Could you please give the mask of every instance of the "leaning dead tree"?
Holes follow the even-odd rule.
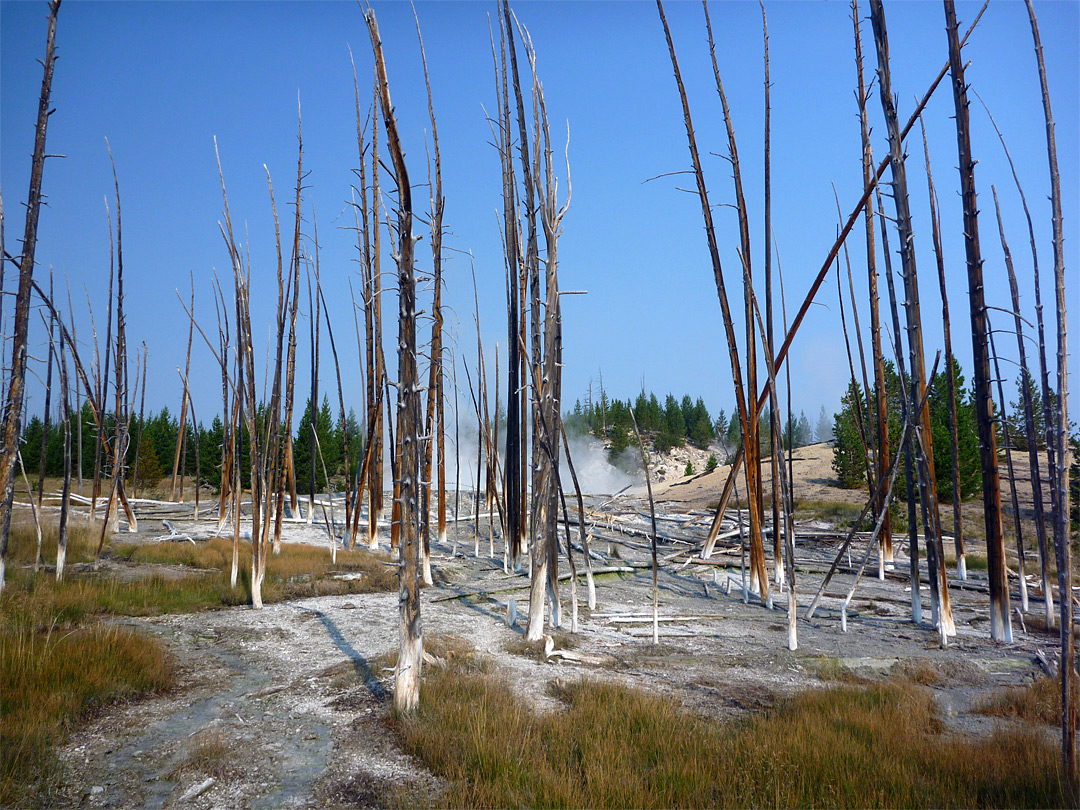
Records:
[[[400,482],[400,521],[399,609],[401,622],[400,648],[395,678],[395,706],[398,711],[411,712],[418,706],[420,674],[423,658],[423,642],[420,621],[419,581],[420,523],[418,496],[420,419],[420,389],[418,383],[416,351],[416,296],[411,188],[390,94],[381,40],[374,11],[368,8],[365,17],[374,53],[378,81],[379,97],[398,193],[397,229],[398,243],[395,259],[398,269],[399,301],[399,334],[397,399],[400,460],[397,478]]]
[[[50,0],[44,71],[40,95],[31,173],[21,254],[18,261],[19,279],[15,302],[15,317],[9,377],[3,415],[3,451],[0,455],[0,561],[0,593],[3,586],[14,491],[15,467],[21,433],[21,421],[27,360],[27,342],[30,298],[39,215],[42,199],[42,180],[45,158],[46,133],[50,109],[51,88],[56,58],[55,43],[57,15],[61,0]],[[0,261],[8,260],[5,254]]]

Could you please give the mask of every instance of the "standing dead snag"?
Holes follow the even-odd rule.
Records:
[[[411,189],[390,95],[381,41],[374,11],[368,8],[365,17],[374,52],[382,113],[398,191],[398,252],[396,257],[399,284],[398,425],[401,452],[399,472],[401,517],[399,583],[399,607],[401,622],[400,648],[395,680],[395,707],[399,712],[412,712],[419,703],[419,685],[423,654],[423,641],[421,632],[418,570],[419,560],[419,520],[417,494],[419,466],[420,396],[417,377],[414,254]]]
[[[294,410],[296,340],[296,319],[299,301],[301,250],[300,242],[303,148],[301,115],[298,102],[298,160],[294,207],[294,227],[292,252],[290,264],[289,329],[286,363],[284,418],[284,459],[276,478],[275,494],[277,502],[274,527],[273,552],[279,555],[281,548],[281,530],[284,507],[284,480],[287,474],[290,481],[290,506],[295,519],[298,506],[295,488],[295,475],[293,459],[292,425]],[[313,400],[312,405],[312,419],[315,419],[315,404]]]
[[[651,531],[650,535],[653,584],[653,643],[658,645],[658,573],[657,550],[657,528],[654,502],[651,484],[651,474],[646,451],[638,428],[633,410],[631,409],[630,414],[637,443],[641,454],[649,500],[651,524]],[[752,511],[753,507],[752,502],[747,502]]]
[[[1039,548],[1044,599],[1045,620],[1048,628],[1054,626],[1055,618],[1050,557],[1051,551],[1048,546],[1043,496],[1043,481],[1038,456],[1038,443],[1034,422],[1032,385],[1034,381],[1029,373],[1023,334],[1018,287],[1011,263],[1006,263],[1009,275],[1011,296],[1022,376],[1021,390],[1025,422],[1025,433],[1029,451],[1029,462],[1037,539]],[[1044,386],[1042,392],[1045,407],[1049,407],[1049,397],[1038,261],[1033,224],[1026,198],[1005,140],[993,117],[983,101],[989,118],[997,133],[1010,167],[1021,201],[1028,227],[1032,261],[1038,331],[1039,377]],[[1004,243],[1004,233],[998,208],[999,230]],[[1053,460],[1052,441],[1047,447],[1048,458]],[[1045,424],[1049,426],[1052,420],[1046,419]],[[1051,486],[1052,495],[1057,491]],[[995,190],[995,207],[997,199]]]
[[[180,468],[183,451],[183,446],[186,435],[186,424],[188,405],[188,396],[187,381],[189,377],[191,349],[194,329],[194,312],[195,294],[193,276],[192,272],[191,277],[191,303],[189,311],[189,330],[185,366],[185,370],[182,376],[183,383],[178,433],[170,487],[170,500],[176,500],[177,494],[177,482],[178,470],[180,477],[180,497],[182,501],[183,480],[184,470]]]
[[[1053,445],[1056,465],[1051,464],[1051,491],[1056,494],[1053,515],[1053,526],[1059,583],[1061,650],[1062,724],[1062,749],[1065,774],[1074,797],[1080,789],[1076,747],[1077,697],[1073,682],[1075,678],[1075,641],[1073,633],[1072,576],[1072,555],[1070,535],[1068,474],[1072,453],[1068,443],[1067,383],[1068,379],[1066,314],[1061,195],[1056,146],[1056,139],[1041,43],[1036,17],[1031,0],[1026,0],[1038,65],[1045,119],[1051,192],[1056,312],[1057,316],[1057,366],[1058,400],[1053,422],[1047,417],[1048,449]],[[1048,404],[1048,397],[1044,392],[1044,401]]]
[[[56,566],[56,582],[62,581],[65,567],[71,482],[71,414],[68,370],[64,342],[61,337],[58,341],[59,357],[59,370],[63,405],[62,410],[64,421],[63,460],[63,480],[58,531]]]
[[[964,228],[973,348],[973,369],[977,423],[979,437],[990,592],[991,638],[1000,641],[1011,641],[1012,636],[1009,609],[1009,593],[1005,569],[1004,540],[1001,521],[1000,486],[998,474],[988,337],[974,180],[974,161],[971,154],[968,101],[954,9],[952,0],[944,0],[954,101],[964,219]]]
[[[883,8],[880,0],[871,0],[871,17],[877,51],[880,97],[889,136],[893,194],[900,245],[900,251],[905,291],[905,308],[911,376],[908,397],[912,407],[924,399],[926,379],[918,285],[902,138],[892,92],[889,64],[888,42]],[[932,450],[932,440],[929,408],[924,404],[916,415],[916,458],[920,498],[923,508],[935,624],[939,625],[944,636],[956,634],[950,607],[941,538]]]
[[[421,530],[423,545],[423,577],[425,584],[432,584],[430,565],[430,501],[432,458],[433,449],[438,450],[438,540],[445,543],[445,506],[444,421],[442,390],[443,381],[442,334],[443,320],[441,304],[442,272],[442,227],[445,198],[442,193],[441,162],[436,121],[433,106],[425,52],[417,18],[417,28],[427,92],[429,118],[431,122],[435,164],[434,184],[431,188],[431,236],[434,291],[432,333],[430,349],[427,410],[423,433],[426,438],[424,442],[421,518]],[[437,448],[433,448],[432,433],[437,431]]]
[[[890,456],[886,387],[881,337],[874,223],[873,197],[868,195],[864,214],[871,327],[871,348],[874,368],[876,433],[878,466],[877,473],[881,477],[883,467]],[[862,150],[862,161],[864,192],[868,193],[873,184],[874,176],[870,131],[866,106],[870,95],[864,81],[859,13],[857,0],[852,1],[852,16],[854,27],[856,62],[858,81],[858,101]],[[880,548],[883,568],[893,569],[893,553],[891,515],[886,509],[881,535]],[[880,515],[884,508],[884,503],[880,501],[876,508]]]
[[[657,8],[663,25],[683,110],[689,148],[705,225],[708,246],[724,323],[742,434],[745,448],[748,440],[750,421],[757,418],[754,403],[747,400],[748,393],[744,388],[738,350],[713,223],[712,213],[700,160],[688,102],[671,35],[661,1],[657,0]],[[760,536],[760,525],[756,523],[755,509],[751,509],[751,537],[753,576],[756,576],[763,589],[768,588]],[[755,542],[761,554],[755,559]],[[748,478],[753,474],[749,468],[755,466],[750,462],[748,468]],[[714,522],[714,529],[719,529],[718,520]],[[754,529],[755,524],[759,530],[755,536]],[[740,458],[745,454],[741,447]]]
[[[739,225],[743,273],[746,337],[746,385],[751,396],[757,389],[757,352],[752,310],[753,286],[748,218],[734,130],[726,95],[719,72],[707,2],[703,0],[703,4],[710,55],[717,91],[721,101],[728,140],[729,157],[731,161]],[[762,601],[771,604],[763,545],[763,501],[758,417],[756,413],[748,415],[742,434],[746,468],[748,499],[750,506],[750,589],[761,596]]]
[[[21,432],[21,421],[27,359],[27,342],[30,297],[39,215],[42,197],[41,189],[45,156],[46,131],[50,109],[51,86],[55,64],[55,39],[57,15],[61,0],[51,0],[49,7],[48,29],[42,86],[40,94],[25,226],[15,307],[15,318],[9,379],[3,417],[3,451],[0,455],[0,575],[0,592],[2,594],[14,491],[14,474]]]
[[[945,356],[951,460],[954,540],[959,580],[967,580],[963,538],[963,526],[960,505],[959,447],[955,382],[951,336],[951,328],[937,195],[933,181],[925,126],[920,115],[927,177],[932,234],[942,305],[943,333]]]

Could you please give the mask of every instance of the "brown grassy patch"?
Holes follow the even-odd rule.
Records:
[[[822,656],[809,659],[804,664],[804,668],[820,680],[824,682],[854,685],[868,683],[868,679],[856,674],[854,670],[843,664],[838,658],[826,657]]]
[[[17,510],[12,517],[7,559],[9,564],[33,565],[37,550],[37,536],[34,524],[28,510]],[[100,538],[101,522],[73,516],[69,519],[66,560],[67,564],[93,561],[96,548]],[[51,512],[42,518],[42,555],[46,564],[53,565],[56,559],[58,540],[58,515]]]
[[[538,714],[525,707],[507,684],[495,678],[427,668],[422,688],[421,707],[414,716],[394,720],[405,748],[449,781],[441,806],[513,807],[884,807],[1055,806],[1064,804],[1056,750],[1035,734],[1007,731],[988,740],[968,741],[943,736],[928,692],[907,682],[890,682],[862,688],[842,687],[805,693],[747,721],[721,725],[684,712],[674,701],[617,685],[583,682],[563,686],[556,692],[566,711]],[[888,766],[882,768],[881,751],[889,751]]]
[[[926,686],[933,686],[941,683],[942,677],[935,665],[923,659],[915,660],[909,660],[898,661],[891,669],[891,673],[898,677],[904,678],[918,684]]]
[[[328,550],[323,547],[284,543],[280,554],[272,554],[268,557],[266,577],[263,583],[263,601],[269,603],[304,597],[387,591],[397,589],[397,567],[387,564],[388,556],[364,550],[338,550],[336,564],[332,561]],[[232,539],[216,537],[200,543],[119,544],[111,550],[112,557],[139,563],[181,565],[197,569],[216,569],[221,571],[220,581],[227,587],[232,557]],[[246,601],[250,601],[251,546],[243,542],[239,549],[239,579],[246,592]],[[223,604],[233,604],[232,600],[226,599]]]
[[[1061,679],[1041,676],[1031,683],[1020,686],[1006,687],[996,690],[980,702],[974,710],[981,714],[1023,720],[1033,723],[1054,725],[1061,722]]]
[[[13,806],[28,800],[38,785],[55,771],[54,747],[71,724],[107,703],[163,689],[173,683],[173,664],[160,642],[131,630],[94,624],[73,627],[59,612],[50,618],[40,603],[12,597],[10,583],[3,596],[0,630],[0,805]]]

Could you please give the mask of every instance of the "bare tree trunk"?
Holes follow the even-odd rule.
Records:
[[[637,443],[641,454],[649,500],[651,526],[652,530],[650,534],[652,562],[653,590],[652,608],[653,612],[653,643],[658,645],[658,573],[657,550],[657,528],[654,502],[651,484],[651,475],[646,451],[639,432],[633,410],[629,409]],[[749,503],[751,511],[754,507],[752,502]]]
[[[743,272],[746,337],[746,384],[751,396],[757,389],[757,352],[752,310],[753,284],[748,217],[731,114],[719,72],[707,2],[703,1],[710,55],[717,91],[720,98],[728,137],[728,150],[732,167],[739,224]],[[747,464],[748,501],[751,505],[750,524],[750,586],[752,591],[759,594],[763,602],[771,604],[762,538],[763,506],[759,433],[759,421],[756,413],[749,417],[743,433],[743,443]]]
[[[682,104],[689,147],[700,199],[711,261],[725,328],[742,433],[744,449],[749,446],[750,421],[757,417],[744,389],[733,322],[730,312],[708,196],[701,166],[687,98],[669,29],[664,15],[662,3],[658,0],[657,5],[667,41],[670,56]],[[761,544],[760,525],[756,524],[755,508],[751,508],[751,519],[752,577],[756,577],[763,597],[768,588],[767,574],[764,568],[763,550]],[[753,492],[757,481],[753,463],[747,463],[747,480],[752,478],[755,483],[750,485]],[[748,501],[753,504],[756,498],[749,496]],[[752,551],[756,543],[759,552]],[[714,524],[718,531],[718,519]]]
[[[905,303],[911,376],[909,400],[913,406],[923,400],[927,382],[923,346],[918,284],[902,140],[891,87],[887,35],[883,10],[880,0],[870,0],[871,16],[877,49],[880,96],[889,135],[893,192],[905,289]],[[917,416],[916,460],[918,471],[920,498],[927,517],[924,523],[927,539],[927,558],[931,571],[930,579],[935,619],[944,636],[955,635],[955,625],[952,617],[940,535],[929,409],[924,404]]]
[[[56,566],[56,582],[63,580],[66,559],[71,481],[71,414],[69,385],[66,354],[63,340],[59,339],[59,368],[64,426],[63,465],[63,480],[58,531]]]
[[[578,504],[580,535],[586,569],[588,606],[591,611],[596,609],[596,593],[593,573],[591,552],[588,539],[589,535],[585,525],[585,514],[582,494],[573,462],[564,425],[560,421],[560,430],[567,462],[574,486]]]
[[[1009,483],[1018,558],[1019,587],[1021,602],[1021,612],[1028,613],[1029,603],[1026,578],[1026,559],[1021,518],[1012,453],[1012,442],[1008,425],[1008,413],[1006,407],[999,360],[990,318],[987,314],[987,329],[1000,405],[999,423],[1002,429]],[[1011,257],[1007,260],[1011,263]]]
[[[49,337],[44,417],[43,422],[39,470],[37,484],[37,504],[39,513],[43,503],[43,494],[51,416],[51,395],[53,360],[54,354],[53,340],[54,322],[46,320],[43,315],[43,322],[46,326]],[[42,554],[40,534],[34,564],[34,572],[38,571],[44,562]],[[52,274],[50,270],[50,298],[53,297]]]
[[[932,235],[942,304],[942,310],[949,423],[951,468],[953,487],[953,528],[958,577],[962,580],[967,579],[962,520],[960,505],[959,447],[956,397],[951,336],[951,325],[946,283],[945,269],[937,195],[933,181],[925,127],[920,116],[926,166]]]
[[[765,73],[764,82],[765,115],[764,138],[764,233],[766,337],[770,352],[773,342],[772,278],[771,263],[772,254],[771,243],[771,154],[770,149],[771,127],[769,49],[766,13],[763,0],[759,0],[762,16]],[[772,498],[773,544],[775,569],[774,574],[777,585],[784,586],[786,568],[783,562],[783,548],[781,528],[781,513],[782,509],[778,477],[784,473],[778,463],[778,458],[783,442],[783,435],[770,430],[771,450],[770,454]],[[779,403],[774,385],[770,390],[770,408],[773,414],[779,414]]]
[[[1006,579],[1004,543],[1001,521],[1000,486],[997,465],[996,439],[993,426],[994,414],[991,386],[988,337],[974,180],[974,161],[971,154],[967,92],[953,3],[947,0],[944,4],[948,38],[958,144],[959,166],[964,212],[964,228],[973,348],[973,370],[983,484],[983,494],[990,591],[991,637],[998,641],[1012,641],[1008,583]]]
[[[922,603],[920,591],[918,528],[916,509],[916,491],[914,483],[914,464],[910,433],[906,429],[900,444],[903,448],[909,548],[909,574],[911,589],[912,620],[915,625],[922,624]],[[887,286],[895,344],[894,353],[900,380],[901,392],[908,388],[908,378],[902,345],[902,335],[897,306],[897,297],[894,287],[887,223],[879,189],[876,194],[878,213],[881,220],[881,231]],[[906,420],[909,409],[906,399],[902,392],[901,404]]]
[[[180,468],[183,444],[186,437],[185,429],[188,403],[187,388],[185,387],[182,392],[178,435],[170,488],[170,500],[176,500],[177,494],[177,476],[179,471],[181,481],[180,485],[181,499],[182,501],[183,472]],[[191,279],[191,304],[189,312],[189,329],[185,367],[183,378],[185,386],[190,372],[190,359],[194,325],[194,303],[195,297],[193,273]]]
[[[875,239],[873,197],[867,196],[864,215],[871,326],[871,349],[873,358],[875,387],[875,408],[878,469],[877,474],[880,479],[883,467],[890,455],[886,385],[881,337]],[[873,160],[866,104],[869,98],[869,91],[865,86],[863,70],[859,13],[857,0],[853,0],[852,4],[858,84],[858,101],[862,147],[862,161],[864,190],[868,192],[873,184]],[[881,575],[894,567],[891,514],[885,510],[880,545]],[[884,506],[883,500],[876,507],[878,514],[882,514]]]
[[[296,339],[296,319],[299,301],[301,251],[300,242],[301,218],[301,198],[303,175],[302,167],[303,163],[302,121],[298,104],[298,163],[294,207],[294,227],[292,252],[290,264],[291,272],[287,297],[289,301],[289,330],[286,366],[284,420],[284,463],[276,478],[275,496],[277,501],[273,545],[273,552],[279,555],[281,548],[281,530],[284,506],[284,487],[286,474],[290,482],[290,505],[294,518],[298,509],[293,464],[292,437],[294,410]]]
[[[38,219],[42,197],[41,189],[45,155],[46,130],[50,111],[50,94],[55,61],[55,38],[57,14],[61,0],[51,0],[49,7],[48,29],[43,79],[40,95],[25,227],[15,308],[15,319],[9,380],[3,418],[3,452],[0,456],[0,576],[0,594],[3,589],[14,489],[14,469],[21,433],[21,423],[27,356],[27,341],[30,295],[37,235]]]
[[[1043,496],[1043,478],[1038,457],[1039,439],[1036,435],[1032,399],[1032,378],[1029,372],[1024,341],[1018,289],[1011,261],[1007,261],[1006,266],[1009,273],[1011,294],[1022,377],[1021,389],[1024,406],[1025,432],[1029,450],[1029,462],[1035,517],[1036,533],[1039,547],[1046,623],[1048,628],[1054,626],[1055,616],[1050,567],[1051,551],[1048,544]],[[1020,196],[1028,226],[1032,257],[1039,339],[1040,380],[1046,381],[1045,345],[1044,341],[1038,260],[1032,218],[1010,154],[1002,134],[989,110],[982,102],[1001,142]],[[1000,213],[998,208],[999,232],[1004,243],[1004,234]],[[1043,393],[1048,408],[1049,395],[1047,387]],[[1047,446],[1048,457],[1053,458],[1052,448]],[[992,188],[997,209],[996,189]]]
[[[400,306],[399,317],[399,375],[398,386],[399,442],[402,448],[399,474],[401,514],[401,562],[399,570],[399,606],[401,622],[401,640],[395,680],[395,708],[400,712],[412,712],[418,707],[420,674],[423,657],[423,641],[421,632],[418,572],[419,556],[417,485],[419,466],[420,399],[417,383],[415,305],[411,190],[390,96],[381,42],[374,12],[369,9],[365,15],[374,52],[379,81],[380,98],[388,145],[395,171],[398,193],[398,277]]]
[[[1062,749],[1065,775],[1074,798],[1080,790],[1080,778],[1076,754],[1077,692],[1074,685],[1076,651],[1073,629],[1072,580],[1072,555],[1069,524],[1069,501],[1068,474],[1072,454],[1068,442],[1067,381],[1067,342],[1062,212],[1055,130],[1037,21],[1031,0],[1026,1],[1033,37],[1041,85],[1046,131],[1051,193],[1057,325],[1057,407],[1051,428],[1051,420],[1047,418],[1048,448],[1054,446],[1056,466],[1051,466],[1051,491],[1058,493],[1053,515],[1053,525],[1059,583],[1061,647],[1062,715]],[[1048,408],[1048,396],[1043,396]]]

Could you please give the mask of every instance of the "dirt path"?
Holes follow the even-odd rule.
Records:
[[[717,555],[728,566],[666,565],[660,573],[660,645],[652,645],[651,624],[642,612],[651,606],[651,573],[641,537],[599,531],[592,548],[605,557],[594,564],[631,568],[597,578],[597,611],[579,607],[581,632],[572,638],[577,650],[603,658],[603,666],[542,663],[521,649],[521,627],[528,610],[527,576],[503,573],[502,560],[449,555],[450,549],[433,545],[433,563],[443,582],[423,591],[422,619],[426,639],[450,634],[495,661],[495,670],[541,711],[549,706],[544,685],[556,678],[608,678],[672,696],[692,710],[721,719],[773,705],[781,696],[842,678],[879,678],[895,672],[914,673],[933,688],[948,723],[960,732],[983,732],[995,723],[969,710],[994,687],[1024,682],[1036,673],[1035,650],[1053,651],[1053,636],[1018,636],[1014,644],[989,642],[985,583],[977,571],[964,589],[951,583],[958,634],[944,650],[933,628],[910,623],[910,590],[902,576],[879,581],[873,566],[848,609],[848,633],[840,629],[839,602],[854,579],[846,570],[835,579],[812,622],[801,618],[835,551],[835,542],[807,541],[798,546],[799,650],[786,650],[786,597],[777,596],[774,611],[752,596],[743,602],[738,551]],[[111,709],[71,735],[60,756],[66,773],[57,802],[65,806],[173,808],[373,807],[404,791],[431,795],[439,791],[439,780],[401,752],[384,720],[391,680],[386,658],[397,646],[397,595],[389,593],[322,597],[247,609],[124,621],[162,639],[179,661],[181,686],[170,694]],[[619,506],[624,529],[638,525],[625,512],[646,508],[638,503]],[[560,584],[565,628],[570,622],[568,582]],[[521,618],[516,628],[505,624],[511,598]],[[471,551],[471,526],[460,529]],[[662,556],[680,548],[675,542],[664,545]],[[907,558],[897,558],[897,571],[906,571]],[[681,506],[668,504],[673,519]],[[705,532],[705,524],[684,531]],[[1042,606],[1033,596],[1032,613]]]

